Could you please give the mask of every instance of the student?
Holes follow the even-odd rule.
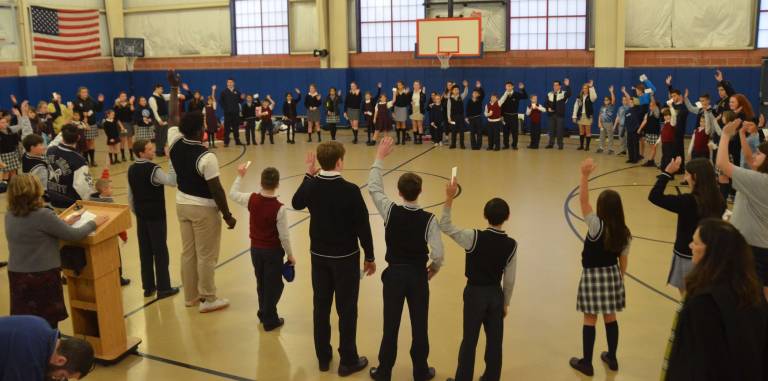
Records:
[[[0,366],[2,379],[10,381],[31,380],[50,380],[83,379],[93,370],[95,365],[94,352],[91,344],[80,338],[60,338],[60,333],[57,329],[53,329],[41,318],[33,316],[11,316],[0,318],[0,362]]]
[[[470,146],[472,150],[479,150],[482,145],[483,119],[483,102],[485,94],[480,81],[476,81],[476,85],[472,92],[471,98],[466,105],[466,121],[470,128]]]
[[[668,183],[678,171],[682,162],[681,158],[677,157],[666,165],[665,170],[658,176],[657,180],[648,197],[650,202],[677,215],[676,239],[674,244],[672,264],[669,273],[667,283],[677,288],[682,296],[686,289],[685,280],[693,267],[691,250],[688,244],[700,221],[709,218],[721,218],[726,209],[726,203],[719,191],[715,170],[708,158],[700,158],[689,161],[685,169],[685,178],[692,189],[691,193],[671,195],[665,195],[664,191]]]
[[[47,159],[51,166],[52,171],[59,174],[50,178],[47,188],[48,192],[52,194],[51,203],[54,208],[65,209],[71,206],[77,200],[88,200],[92,193],[93,185],[93,180],[90,173],[87,160],[76,150],[76,146],[81,137],[78,128],[70,124],[63,127],[61,133],[61,143],[49,147],[46,153]]]
[[[350,88],[345,99],[343,104],[344,116],[349,122],[353,133],[353,144],[357,144],[358,140],[358,133],[360,118],[360,108],[363,100],[363,96],[356,82],[350,82]]]
[[[429,108],[430,133],[432,142],[436,146],[443,146],[443,139],[446,115],[446,109],[441,95],[433,91],[431,103],[428,105]]]
[[[673,88],[672,83],[672,75],[667,75],[666,82],[672,102],[671,107],[675,108],[676,114],[676,120],[675,143],[676,155],[681,157],[682,161],[681,167],[685,168],[685,137],[687,125],[687,120],[689,113],[688,109],[685,104],[680,90]]]
[[[620,149],[617,156],[626,155],[627,151],[627,137],[625,125],[626,117],[626,113],[629,111],[632,104],[632,100],[625,95],[622,95],[622,105],[617,109],[616,116],[614,124],[614,131],[617,131],[620,142]]]
[[[147,140],[137,140],[131,148],[137,159],[129,168],[127,176],[129,188],[128,193],[129,204],[136,217],[136,232],[138,240],[141,271],[142,287],[144,291],[144,297],[152,297],[157,291],[157,298],[162,299],[179,293],[179,288],[171,286],[169,271],[169,253],[167,245],[167,219],[165,201],[164,186],[177,187],[176,176],[173,172],[166,174],[160,166],[152,162],[155,157],[155,147],[153,143]]]
[[[599,138],[600,139],[598,148],[596,152],[599,153],[606,151],[609,155],[614,153],[613,148],[614,118],[615,120],[615,94],[613,84],[609,88],[610,97],[604,97],[603,104],[599,110],[598,125],[600,133]]]
[[[265,135],[269,133],[270,144],[274,144],[274,125],[272,119],[273,111],[275,103],[272,99],[268,93],[265,100],[261,102],[261,106],[257,110],[258,114],[259,112],[260,124],[259,129],[260,127],[261,144],[264,144]],[[254,137],[254,144],[255,142],[255,135]]]
[[[597,94],[594,88],[594,84],[593,80],[591,80],[582,86],[581,92],[575,102],[572,117],[574,124],[577,124],[579,129],[580,143],[578,150],[582,150],[589,151],[590,147],[592,119],[594,114],[594,103],[597,99]],[[586,139],[586,145],[584,144]]]
[[[661,376],[662,381],[691,380],[724,380],[761,381],[766,379],[768,359],[767,335],[768,309],[760,291],[760,283],[755,273],[754,262],[745,239],[734,226],[720,219],[708,219],[701,222],[690,244],[693,255],[694,268],[686,279],[686,297],[678,314],[668,349],[668,365]]]
[[[133,138],[135,134],[133,120],[133,116],[135,109],[135,97],[131,96],[129,99],[125,92],[121,91],[114,105],[115,118],[120,128],[120,148],[121,158],[123,162],[126,162],[125,150],[127,145],[131,162],[134,158],[132,148],[133,142]]]
[[[677,152],[675,144],[675,132],[677,128],[676,123],[676,111],[673,107],[668,107],[663,109],[661,113],[663,117],[664,123],[661,129],[660,137],[660,141],[662,148],[662,155],[660,168],[666,168],[667,166],[672,160]]]
[[[544,148],[552,149],[556,141],[559,150],[563,150],[563,139],[565,132],[565,127],[564,120],[567,102],[571,95],[570,85],[570,80],[566,77],[562,82],[558,80],[553,82],[553,90],[547,94],[546,107],[549,117],[550,133],[549,144]]]
[[[165,156],[165,148],[167,144],[168,117],[169,113],[169,94],[163,92],[163,86],[160,84],[155,84],[153,88],[153,93],[148,99],[148,105],[152,113],[152,117],[156,128],[155,135],[156,139],[155,141],[157,150],[156,155],[160,157]]]
[[[450,149],[456,149],[456,138],[459,134],[460,146],[461,149],[465,149],[464,138],[464,125],[465,121],[464,106],[464,100],[466,97],[468,90],[468,81],[464,80],[463,82],[464,90],[460,93],[459,87],[456,85],[451,89],[451,93],[446,102],[446,107],[447,125],[451,134],[451,142]]]
[[[151,116],[151,111],[147,109],[143,109],[137,117],[134,124],[136,133],[135,138],[137,140],[142,140],[155,141],[155,124]]]
[[[103,172],[102,177],[95,182],[95,192],[91,194],[89,200],[95,202],[110,203],[114,203],[113,191],[109,177],[109,167],[106,167]],[[119,266],[120,282],[120,286],[126,286],[130,284],[131,280],[124,277],[123,275],[122,260],[120,250],[118,249],[119,253],[120,267]],[[127,241],[127,231],[121,231],[118,235],[124,245]]]
[[[257,109],[262,106],[258,102],[254,102],[254,96],[250,94],[245,96],[245,101],[241,106],[241,111],[243,120],[245,123],[245,129],[246,145],[257,145],[256,140],[256,131],[255,133],[257,119],[261,120],[261,115],[257,115]],[[260,126],[260,130],[263,131],[263,126]]]
[[[385,137],[379,145],[376,158],[371,168],[368,184],[369,193],[384,222],[385,228],[385,240],[387,248],[386,259],[388,266],[382,274],[384,306],[383,320],[384,324],[379,356],[379,366],[370,368],[370,378],[381,381],[391,381],[391,371],[397,356],[397,342],[403,307],[403,303],[407,300],[412,332],[412,343],[410,352],[413,364],[413,378],[417,381],[426,381],[435,377],[435,369],[429,366],[427,360],[429,351],[428,332],[429,280],[438,273],[443,261],[443,247],[440,230],[433,214],[422,209],[418,204],[418,198],[422,190],[422,178],[411,172],[400,175],[397,186],[404,203],[399,205],[390,200],[384,191],[382,174],[383,160],[393,151],[393,138]]]
[[[214,94],[215,94],[216,85],[212,85],[212,94],[207,99],[207,103],[203,110],[204,122],[204,128],[207,134],[208,140],[208,148],[216,148],[215,142],[217,133],[220,127],[220,123],[216,113],[217,105]]]
[[[618,343],[618,325],[615,314],[625,308],[624,275],[627,269],[629,251],[631,239],[631,233],[625,224],[622,200],[615,190],[604,190],[597,199],[597,209],[595,213],[589,201],[589,191],[588,187],[589,177],[594,171],[596,166],[591,158],[587,158],[581,165],[581,177],[579,195],[582,215],[588,228],[588,233],[585,239],[582,254],[582,263],[583,269],[579,285],[576,309],[584,314],[583,337],[583,358],[571,358],[569,363],[572,368],[588,376],[593,376],[592,356],[595,338],[595,325],[599,314],[603,314],[609,351],[602,352],[600,358],[613,371],[618,371],[617,351]]]
[[[424,127],[423,126],[424,115],[426,111],[427,103],[426,87],[422,86],[420,81],[417,80],[413,82],[413,91],[408,93],[411,99],[410,107],[411,111],[410,119],[412,124],[412,130],[414,134],[414,144],[418,145],[423,144]]]
[[[452,224],[451,217],[452,205],[459,187],[457,182],[449,182],[446,188],[446,200],[439,223],[440,230],[449,236],[466,251],[465,274],[467,281],[464,291],[463,324],[463,335],[455,378],[449,378],[448,381],[474,381],[475,353],[481,325],[486,333],[485,370],[480,379],[486,381],[499,381],[501,377],[502,362],[503,320],[508,314],[508,310],[514,287],[517,257],[517,242],[506,234],[502,228],[505,222],[509,219],[510,211],[508,204],[503,199],[493,198],[486,203],[483,212],[489,226],[485,229],[460,229]]]
[[[310,84],[307,96],[305,97],[304,104],[307,111],[308,131],[307,129],[308,138],[308,142],[312,142],[312,133],[315,132],[317,133],[318,142],[321,142],[321,133],[320,122],[321,118],[320,109],[322,98],[318,92],[315,84]]]
[[[337,126],[340,120],[339,113],[339,109],[343,102],[341,97],[334,86],[329,89],[329,94],[326,98],[324,104],[326,111],[326,122],[327,128],[330,132],[331,140],[336,140]]]
[[[662,123],[660,121],[661,115],[659,102],[658,104],[652,96],[648,111],[645,115],[638,131],[644,138],[645,145],[648,147],[645,149],[641,148],[640,154],[645,156],[646,162],[641,166],[646,167],[656,167],[655,158],[661,132],[661,127]]]
[[[395,123],[395,130],[398,142],[402,144],[406,144],[406,124],[408,117],[408,108],[411,102],[410,89],[407,89],[402,81],[396,81],[396,87],[392,89],[393,91],[392,97],[393,105],[392,117]]]
[[[317,154],[309,151],[306,161],[308,167],[304,180],[292,198],[292,207],[296,210],[310,209],[310,250],[311,254],[314,312],[313,317],[315,349],[321,371],[328,371],[332,357],[330,317],[331,308],[335,295],[336,308],[339,318],[339,345],[340,361],[338,372],[342,378],[363,369],[369,364],[366,358],[358,355],[356,342],[357,304],[361,277],[359,240],[365,255],[363,272],[369,276],[374,274],[376,269],[373,244],[368,211],[358,186],[343,179],[340,174],[344,167],[344,146],[336,142],[326,142],[317,146]],[[316,168],[315,159],[320,163],[322,170]]]
[[[753,122],[744,121],[739,131],[739,137],[741,149],[740,156],[741,167],[747,169],[755,169],[755,159],[753,155],[754,153],[758,152],[758,148],[761,143],[757,125]]]
[[[97,166],[95,159],[95,140],[98,136],[98,130],[96,113],[101,112],[103,108],[104,95],[99,94],[96,101],[90,97],[88,88],[79,86],[74,103],[74,112],[80,114],[80,120],[86,124],[85,135],[86,156],[89,160],[90,166],[94,167]]]
[[[0,167],[0,182],[6,187],[8,181],[14,175],[21,166],[20,156],[18,150],[19,145],[21,138],[21,132],[25,129],[31,131],[31,123],[27,115],[28,105],[25,100],[22,104],[20,111],[15,108],[11,111],[17,116],[18,125],[10,126],[10,116],[0,116],[0,161],[5,165]]]
[[[110,164],[116,164],[120,162],[118,155],[118,146],[120,142],[120,135],[121,133],[120,126],[115,119],[115,113],[112,109],[105,112],[105,118],[102,122],[102,127],[104,130],[107,137],[106,143],[108,147],[109,161]]]
[[[282,108],[283,118],[283,124],[285,124],[287,128],[286,133],[287,139],[287,143],[291,144],[295,144],[295,131],[296,125],[299,121],[296,108],[298,103],[301,99],[301,91],[297,88],[294,89],[297,94],[296,98],[289,92],[286,93]]]
[[[242,145],[239,134],[240,122],[240,108],[241,104],[245,98],[245,94],[242,94],[235,86],[235,82],[233,78],[228,78],[226,82],[226,87],[221,93],[219,99],[219,103],[224,114],[224,146],[228,148],[230,140],[230,133],[232,134],[236,145]]]
[[[379,98],[381,94],[382,83],[378,83],[376,96],[374,98],[369,90],[365,92],[364,99],[362,106],[363,113],[367,127],[367,138],[366,145],[371,146],[375,145],[375,140],[370,139],[374,133],[375,135],[376,127],[374,115],[375,114]]]
[[[257,282],[257,289],[259,308],[257,315],[265,331],[271,331],[280,327],[284,324],[284,319],[279,317],[277,308],[284,286],[282,278],[283,262],[283,257],[287,255],[287,261],[293,267],[296,262],[291,249],[286,207],[278,200],[276,192],[279,186],[280,174],[277,169],[270,167],[264,169],[261,174],[261,191],[252,193],[244,193],[240,191],[242,181],[246,174],[248,168],[246,164],[242,164],[237,168],[238,174],[229,191],[229,197],[236,203],[247,208],[250,214],[250,220],[251,258]]]
[[[30,174],[38,178],[44,191],[44,198],[48,199],[47,190],[48,181],[53,174],[50,165],[46,159],[45,155],[46,149],[43,138],[36,134],[32,134],[25,137],[22,142],[25,152],[22,158],[21,163],[22,172]]]
[[[218,297],[215,282],[215,270],[218,259],[221,240],[221,217],[229,229],[233,229],[237,222],[230,212],[226,198],[226,194],[220,183],[218,158],[202,144],[203,132],[203,116],[197,112],[188,112],[180,120],[177,100],[178,88],[181,81],[175,71],[169,69],[168,78],[171,88],[169,121],[173,125],[168,132],[170,146],[169,153],[173,170],[177,175],[178,190],[176,194],[176,207],[182,242],[182,282],[184,290],[186,307],[198,306],[199,313],[206,313],[220,310],[229,306],[229,300]]]
[[[202,112],[206,104],[205,100],[201,94],[200,91],[196,90],[194,92],[190,91],[189,85],[183,82],[182,87],[186,92],[187,108],[187,112],[197,111]]]
[[[706,125],[707,121],[706,115],[702,114],[698,116],[698,121],[697,126],[694,130],[688,150],[688,155],[690,159],[701,158],[710,159],[711,157],[710,136]]]
[[[499,102],[501,106],[504,120],[503,123],[503,148],[506,149],[510,148],[509,136],[512,135],[512,148],[516,150],[517,148],[518,136],[520,132],[518,113],[520,101],[528,99],[524,83],[518,83],[518,91],[515,91],[514,83],[510,81],[505,83],[505,91]]]
[[[627,92],[625,87],[622,87],[622,94],[631,100],[631,106],[625,114],[625,130],[627,138],[627,153],[628,159],[625,163],[634,164],[639,162],[641,158],[640,153],[640,136],[638,131],[643,119],[647,112],[650,101],[650,97],[655,93],[655,88],[643,73],[640,77],[641,82],[633,87],[635,93],[633,97]]]
[[[542,113],[546,112],[546,108],[542,105],[538,103],[538,98],[535,94],[530,96],[530,103],[526,109],[526,114],[529,118],[531,139],[527,148],[532,149],[538,149],[540,142]]]
[[[379,133],[382,133],[387,136],[392,127],[392,117],[390,111],[394,101],[387,101],[386,94],[381,94],[379,91],[379,96],[373,116],[373,118],[376,128],[373,136],[373,140],[371,145],[375,145],[378,140]],[[398,138],[396,144],[400,145],[400,134],[398,133]]]
[[[497,94],[491,94],[490,99],[490,103],[485,106],[485,115],[488,120],[488,124],[487,128],[488,134],[488,145],[487,150],[489,151],[493,150],[498,151],[500,150],[500,134],[501,126],[503,123],[501,107],[500,107]],[[482,140],[482,134],[480,134],[480,140]],[[482,145],[481,141],[479,145]]]
[[[722,174],[733,180],[733,188],[738,190],[735,198],[731,222],[743,235],[747,242],[751,246],[759,279],[762,283],[765,296],[768,300],[768,237],[765,233],[768,229],[768,193],[764,190],[768,189],[768,161],[766,157],[768,153],[768,142],[761,143],[754,153],[750,166],[754,169],[747,169],[736,166],[729,161],[729,140],[737,134],[737,129],[742,123],[741,119],[737,119],[724,126],[717,154],[717,167]]]

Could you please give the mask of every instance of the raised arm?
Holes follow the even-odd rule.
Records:
[[[168,123],[172,126],[179,126],[180,120],[180,114],[178,98],[179,92],[179,88],[181,81],[180,75],[173,70],[169,70],[167,75],[170,86],[169,112],[168,119]]]
[[[581,167],[581,174],[579,190],[579,197],[580,205],[582,216],[586,216],[592,213],[593,209],[589,201],[589,176],[593,173],[596,168],[596,164],[594,162],[592,158],[587,158],[582,162]]]
[[[250,193],[245,193],[240,191],[242,179],[245,175],[247,171],[246,165],[245,163],[239,165],[237,169],[238,174],[230,188],[229,193],[229,198],[237,204],[247,208],[251,195]]]
[[[466,250],[471,250],[476,243],[477,235],[476,231],[471,229],[461,229],[453,225],[451,219],[451,214],[452,204],[458,190],[458,182],[454,183],[449,182],[446,187],[446,201],[438,224],[441,231],[453,239],[461,247]]]
[[[739,137],[741,148],[741,152],[747,165],[747,169],[755,169],[754,164],[754,160],[752,150],[747,140],[746,131],[746,124],[754,122],[748,122],[744,121],[742,128],[739,131]]]
[[[663,172],[658,176],[655,184],[649,194],[648,199],[652,204],[674,213],[680,213],[683,208],[680,202],[680,197],[673,195],[665,195],[664,192],[669,181],[673,179],[674,175],[680,168],[682,160],[679,156],[672,160],[671,160]]]
[[[729,159],[729,142],[736,132],[736,128],[742,123],[741,119],[737,119],[730,122],[722,129],[722,133],[717,153],[716,162],[716,166],[722,173],[730,178],[733,174],[734,166]]]
[[[385,222],[387,222],[390,209],[393,203],[388,197],[384,191],[383,184],[383,179],[381,171],[383,167],[383,160],[393,151],[393,138],[388,136],[381,140],[378,147],[375,161],[372,166],[370,171],[368,185],[369,192],[374,204]]]

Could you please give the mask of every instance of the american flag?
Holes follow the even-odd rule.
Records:
[[[31,13],[33,34],[34,58],[41,59],[68,60],[77,60],[101,56],[99,20],[99,10],[76,10],[54,9],[35,6],[31,6]]]

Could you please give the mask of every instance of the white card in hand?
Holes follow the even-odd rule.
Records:
[[[456,179],[457,175],[458,167],[454,166],[451,171],[451,183],[454,184],[456,183]]]
[[[245,165],[245,168],[246,170],[251,166],[252,162],[253,161],[247,161]]]

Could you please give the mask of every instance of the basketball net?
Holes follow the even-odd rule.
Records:
[[[449,68],[450,59],[452,55],[452,53],[437,53],[436,56],[438,59],[440,63],[440,67],[443,71]]]

